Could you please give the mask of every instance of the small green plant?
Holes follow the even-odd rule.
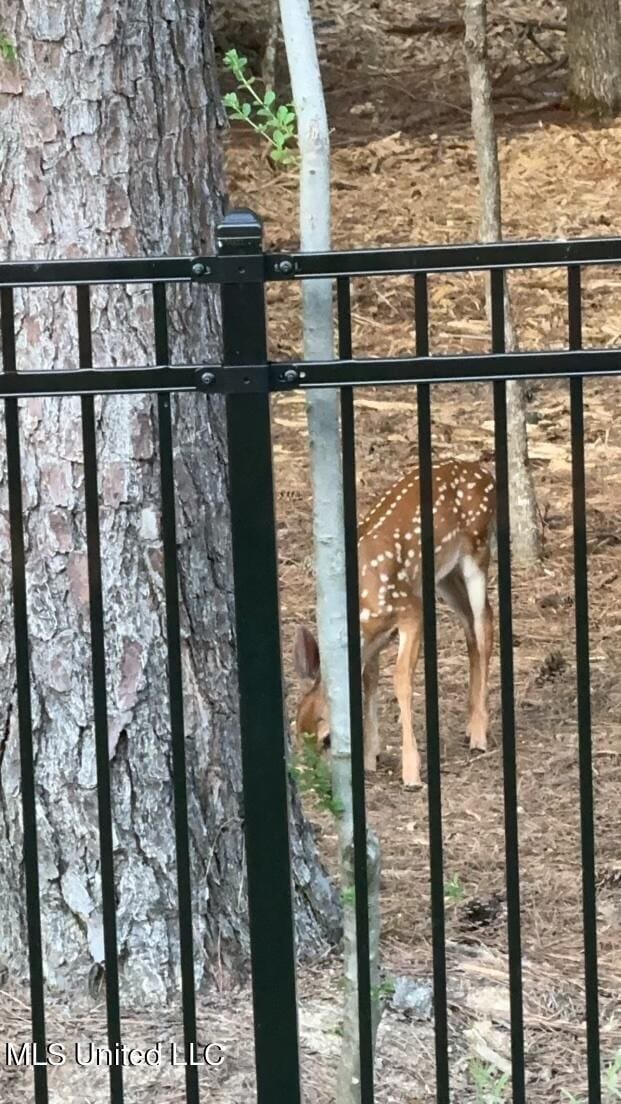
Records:
[[[611,1063],[605,1068],[602,1079],[603,1091],[602,1101],[606,1104],[614,1104],[614,1101],[621,1100],[621,1050],[619,1050],[614,1057]],[[568,1090],[563,1089],[561,1090],[563,1098],[571,1104],[586,1104],[586,1101],[580,1099]]]
[[[311,736],[303,736],[301,748],[293,757],[291,770],[298,783],[299,788],[302,793],[313,793],[320,807],[337,818],[343,816],[344,808],[341,802],[333,795],[331,778],[329,765],[317,747],[315,739]],[[349,890],[343,890],[345,895]]]
[[[506,1091],[510,1081],[509,1073],[501,1073],[491,1065],[476,1058],[470,1060],[469,1068],[470,1076],[475,1087],[477,1104],[502,1104],[506,1099]]]
[[[347,886],[342,891],[342,901],[344,905],[353,907],[355,904],[355,886]]]
[[[385,978],[376,986],[371,986],[371,997],[374,1002],[379,1000],[386,1001],[392,997],[395,991],[395,984],[392,978]]]
[[[291,103],[278,104],[275,92],[269,89],[260,94],[256,87],[257,79],[247,72],[248,59],[235,49],[230,49],[224,56],[224,63],[237,81],[238,90],[225,94],[223,101],[231,118],[244,122],[268,141],[271,146],[270,157],[274,162],[285,165],[291,165],[297,163],[297,155],[292,147],[297,139],[295,112]],[[239,99],[245,92],[251,99]]]
[[[616,1100],[621,1099],[621,1050],[619,1050],[605,1072],[605,1090],[612,1100]]]
[[[450,880],[445,884],[444,891],[445,898],[450,904],[455,905],[459,904],[465,897],[466,893],[465,888],[458,874],[454,874]]]
[[[4,60],[11,61],[15,60],[17,56],[17,51],[15,46],[6,35],[0,33],[0,55]]]

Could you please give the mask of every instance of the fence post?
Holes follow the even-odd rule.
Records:
[[[232,394],[227,397],[228,454],[235,596],[245,830],[249,905],[258,1104],[298,1104],[300,1098],[293,915],[292,904],[286,753],[278,601],[278,584],[269,395],[265,394]],[[267,363],[265,294],[263,281],[222,284],[223,366]],[[262,223],[251,211],[241,210],[229,213],[216,231],[219,255],[262,255]]]

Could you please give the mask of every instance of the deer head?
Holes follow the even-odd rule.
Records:
[[[321,677],[319,648],[313,633],[305,626],[298,626],[294,648],[294,663],[296,672],[307,686],[298,705],[296,720],[296,738],[300,739],[305,735],[314,737],[320,752],[330,747],[330,718],[327,698]]]

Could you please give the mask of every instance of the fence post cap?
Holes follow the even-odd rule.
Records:
[[[218,239],[256,238],[261,239],[263,231],[263,221],[257,214],[248,208],[238,208],[228,212],[217,227],[217,235]]]

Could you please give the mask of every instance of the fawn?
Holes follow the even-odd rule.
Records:
[[[402,726],[402,777],[405,788],[421,787],[420,758],[412,727],[412,683],[420,649],[422,627],[420,508],[419,473],[415,471],[399,480],[376,502],[359,527],[358,541],[361,643],[364,697],[364,770],[375,772],[380,746],[377,719],[377,696],[380,652],[394,634],[399,634],[394,682]],[[487,577],[495,515],[495,482],[487,468],[477,462],[450,460],[432,465],[436,592],[460,619],[465,632],[470,668],[468,739],[472,750],[486,750],[488,722],[487,701],[488,670],[493,638],[493,620],[487,593]],[[311,683],[298,705],[295,733],[314,735],[321,750],[330,746],[330,727],[328,703],[321,676],[318,644],[309,629],[299,626],[293,654],[298,675]]]

